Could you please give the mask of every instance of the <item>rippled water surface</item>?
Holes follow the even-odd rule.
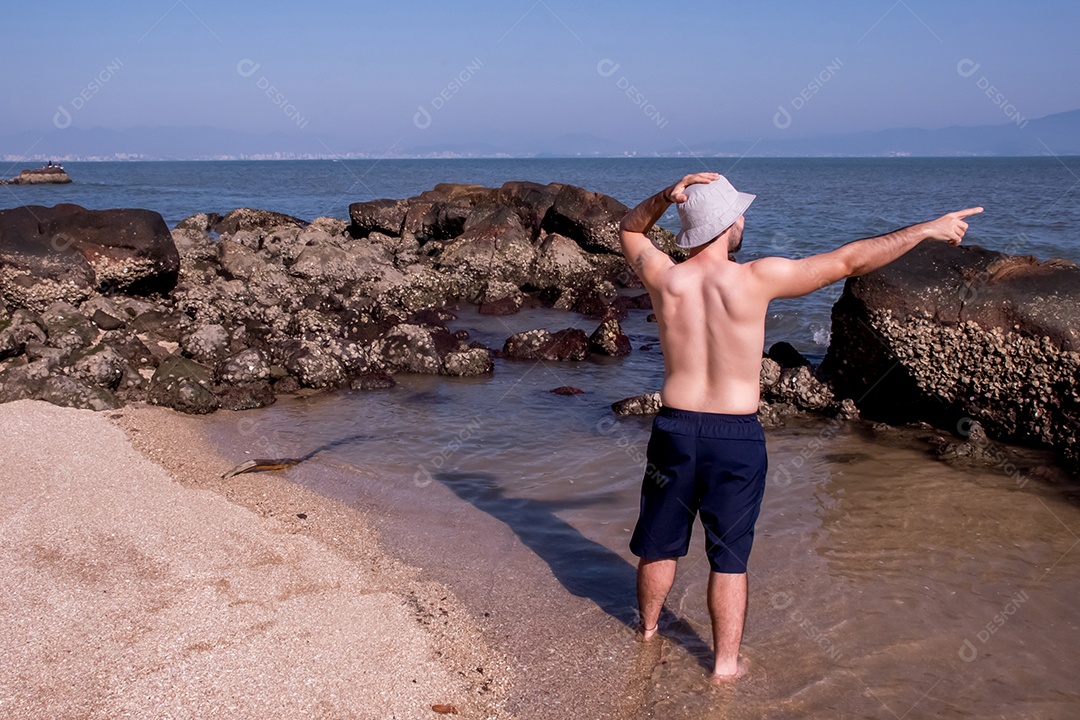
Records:
[[[769,431],[770,477],[751,565],[750,606],[744,648],[753,671],[735,687],[712,687],[707,680],[709,624],[704,598],[707,571],[700,528],[668,602],[663,642],[645,647],[634,638],[634,560],[626,546],[634,523],[649,419],[614,419],[608,403],[658,385],[662,371],[657,349],[637,350],[655,340],[653,327],[636,311],[626,324],[636,350],[629,358],[557,364],[498,362],[491,378],[400,377],[398,388],[371,393],[339,393],[283,402],[261,411],[211,416],[210,423],[222,446],[238,456],[291,456],[325,446],[312,460],[290,471],[290,477],[371,513],[391,551],[448,585],[470,608],[492,643],[513,658],[520,675],[513,708],[524,717],[1007,717],[1060,718],[1080,716],[1077,643],[1080,638],[1080,515],[1074,486],[1046,467],[1050,459],[1032,451],[1016,456],[1017,472],[955,468],[932,459],[926,432],[812,421]],[[493,346],[521,328],[579,326],[590,332],[595,321],[552,311],[536,310],[507,318],[482,318],[464,310],[454,326]],[[581,396],[556,396],[548,391],[564,384],[583,389]]]

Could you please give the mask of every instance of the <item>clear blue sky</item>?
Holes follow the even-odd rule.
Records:
[[[51,131],[58,108],[66,107],[76,127],[211,126],[261,133],[284,132],[363,140],[368,145],[469,142],[486,138],[530,139],[584,133],[644,147],[674,147],[679,141],[811,135],[825,132],[1008,122],[1004,108],[978,87],[983,77],[1015,111],[1028,118],[1079,108],[1080,2],[845,0],[826,3],[741,1],[688,3],[540,0],[387,3],[331,1],[107,0],[100,2],[8,2],[0,37],[9,69],[3,74],[0,134]],[[791,114],[790,128],[780,130],[773,119],[781,105]],[[802,103],[798,96],[822,73],[830,76]],[[421,106],[430,114],[430,127],[419,129],[413,119]],[[967,78],[956,68],[966,58],[980,64]],[[277,104],[264,91],[271,83],[280,93]],[[96,77],[107,77],[95,93],[87,90]],[[456,92],[447,89],[456,77],[465,77]],[[637,89],[636,100],[625,95],[628,84]]]

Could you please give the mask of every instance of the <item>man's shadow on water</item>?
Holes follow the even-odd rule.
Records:
[[[573,595],[591,600],[605,612],[636,632],[639,626],[636,604],[636,567],[611,550],[586,537],[555,514],[556,510],[583,506],[595,501],[566,500],[546,501],[507,497],[493,476],[483,473],[441,472],[433,474],[435,478],[462,499],[506,524],[525,545],[548,564],[556,579]],[[707,670],[711,672],[713,659],[711,648],[688,623],[665,607],[659,620],[664,636],[682,646]]]

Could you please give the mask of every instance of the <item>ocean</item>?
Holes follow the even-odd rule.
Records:
[[[744,647],[752,673],[735,687],[713,688],[705,680],[710,632],[703,594],[707,570],[699,529],[667,605],[677,619],[664,627],[664,643],[645,649],[633,639],[633,559],[626,546],[636,513],[649,419],[613,417],[610,402],[659,387],[663,363],[644,311],[632,311],[624,326],[635,348],[627,359],[593,358],[577,363],[518,363],[498,359],[490,378],[399,377],[397,388],[369,393],[342,391],[290,399],[261,410],[211,415],[205,426],[222,452],[241,461],[254,457],[297,457],[323,447],[312,459],[288,471],[289,478],[355,506],[372,518],[388,550],[448,587],[469,607],[488,640],[521,669],[512,709],[523,717],[612,717],[628,696],[638,698],[626,717],[1072,717],[1080,713],[1074,646],[1080,622],[1080,506],[1074,484],[1055,473],[1049,454],[1009,448],[1009,468],[958,468],[935,460],[930,430],[886,429],[810,418],[768,432],[771,472],[751,563],[750,604]],[[497,185],[509,180],[572,183],[633,204],[689,172],[718,170],[758,198],[748,212],[743,254],[801,256],[973,205],[987,208],[973,220],[966,242],[1013,253],[1080,260],[1080,158],[992,159],[595,159],[237,162],[69,163],[72,186],[0,188],[6,206],[74,202],[91,208],[138,207],[160,211],[171,225],[196,212],[225,212],[241,205],[284,212],[309,220],[322,215],[345,218],[351,201],[412,196],[443,181]],[[815,359],[828,345],[829,310],[842,288],[840,283],[806,298],[773,304],[766,341],[787,340]],[[465,305],[451,325],[492,347],[524,329],[579,327],[590,333],[597,321],[569,313],[534,308],[503,318],[484,317]],[[569,398],[548,392],[565,384],[585,391]]]

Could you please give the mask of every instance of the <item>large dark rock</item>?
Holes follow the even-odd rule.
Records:
[[[466,286],[466,293],[478,298],[481,290],[490,280],[511,283],[520,287],[529,281],[536,254],[528,233],[522,225],[519,217],[511,211],[502,209],[446,244],[437,261],[437,267],[454,271],[460,275]]]
[[[237,411],[264,407],[274,403],[276,399],[274,390],[267,381],[258,381],[229,385],[224,385],[216,388],[216,395],[221,406],[227,409]]]
[[[508,359],[523,360],[576,361],[585,360],[589,351],[589,337],[580,329],[567,329],[552,333],[544,329],[536,329],[515,334],[506,340],[502,352]]]
[[[75,358],[72,363],[70,372],[93,386],[115,390],[120,384],[129,368],[129,363],[115,348],[105,345],[99,345]]]
[[[542,222],[543,229],[550,233],[558,233],[574,239],[584,248],[592,252],[620,253],[619,232],[619,222],[629,209],[622,203],[606,195],[588,191],[578,187],[567,185],[561,187]]]
[[[427,202],[455,204],[461,206],[471,206],[483,204],[492,204],[498,201],[499,195],[498,190],[474,184],[440,183],[433,188],[421,193],[419,200]]]
[[[60,205],[55,208],[28,206],[0,211],[0,296],[14,308],[27,308],[39,311],[61,299],[75,304],[89,297],[96,286],[95,270],[86,259],[74,249],[69,239],[46,236],[42,226],[44,220],[52,214],[77,207]]]
[[[230,357],[222,363],[218,370],[218,376],[221,382],[227,384],[247,384],[268,380],[270,376],[270,367],[261,352],[252,348],[247,348]]]
[[[8,318],[0,323],[0,360],[22,354],[25,350],[27,343],[44,343],[46,339],[46,332],[42,326],[40,316],[28,310],[21,309],[16,311]]]
[[[284,367],[304,386],[312,388],[320,388],[335,387],[341,384],[345,378],[345,372],[340,362],[331,354],[315,343],[306,341],[295,342],[285,361]]]
[[[172,408],[190,414],[204,414],[212,412],[218,408],[220,404],[213,392],[213,379],[211,370],[205,366],[177,355],[173,355],[166,358],[157,369],[150,381],[147,398],[149,403]]]
[[[87,260],[94,270],[97,284],[100,289],[129,294],[167,293],[175,286],[179,268],[179,256],[167,225],[159,213],[140,209],[86,210],[78,207],[76,211],[63,211],[42,219],[42,233],[52,245],[68,243]]]
[[[75,378],[64,376],[52,376],[45,381],[40,398],[55,405],[98,411],[113,409],[120,407],[122,403],[110,390],[84,382]]]
[[[535,182],[511,181],[503,184],[500,189],[499,200],[515,210],[522,218],[524,224],[533,231],[534,236],[538,235],[544,218],[553,204],[563,185],[555,183],[544,185]]]
[[[230,336],[228,330],[222,325],[216,324],[203,325],[184,335],[180,339],[180,345],[184,353],[200,363],[211,366],[215,365],[225,357],[229,350]]]
[[[504,316],[513,314],[519,311],[524,301],[525,297],[516,284],[494,280],[487,282],[482,293],[479,308],[480,315]]]
[[[662,405],[660,392],[653,392],[627,398],[617,401],[610,406],[616,415],[622,416],[655,414],[659,411]]]
[[[276,227],[287,226],[299,228],[307,226],[307,222],[285,214],[270,211],[247,208],[239,208],[230,212],[213,224],[212,229],[219,234],[231,234],[240,231],[265,231]]]
[[[353,203],[349,207],[349,212],[352,223],[349,230],[355,237],[366,237],[373,232],[378,232],[393,236],[397,236],[401,234],[405,216],[410,204],[405,200],[399,200],[379,199],[366,202]]]
[[[159,213],[138,209],[90,210],[74,205],[58,205],[52,208],[29,206],[0,211],[0,293],[13,306],[41,309],[59,299],[78,304],[96,290],[136,294],[167,293],[175,286],[179,269],[179,256],[167,226]]]
[[[833,309],[832,341],[823,366],[839,396],[854,398],[866,416],[891,421],[925,420],[950,429],[966,419],[978,420],[991,437],[1058,448],[1075,468],[1080,468],[1080,447],[1076,438],[1080,427],[1080,268],[1067,261],[1038,262],[1035,258],[1011,256],[977,247],[952,247],[946,244],[926,242],[885,268],[847,282],[843,294]]]
[[[46,359],[42,359],[31,362],[10,365],[0,373],[0,402],[8,402],[23,399],[40,399],[45,382],[51,375],[55,368],[55,363]]]
[[[590,337],[590,351],[597,353],[617,357],[629,355],[632,349],[630,340],[623,332],[619,323],[616,319],[608,319],[601,323]]]
[[[541,241],[528,283],[532,286],[541,289],[552,287],[563,288],[584,284],[596,271],[589,259],[589,255],[573,240],[557,233],[544,235]]]

